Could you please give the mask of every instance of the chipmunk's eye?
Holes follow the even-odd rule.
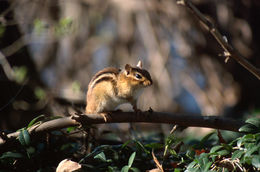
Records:
[[[135,74],[135,76],[137,79],[141,79],[143,77],[141,75],[137,74]]]

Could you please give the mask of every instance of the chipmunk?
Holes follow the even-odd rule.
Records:
[[[142,63],[143,62],[139,61],[136,67],[133,67],[128,64],[126,64],[124,69],[122,70],[112,67],[106,68],[100,71],[94,75],[89,84],[86,98],[87,104],[86,109],[86,113],[89,114],[107,112],[113,111],[121,104],[126,103],[130,103],[133,107],[135,112],[141,111],[137,107],[137,100],[143,89],[144,88],[150,86],[153,82],[150,75],[148,71],[142,68]],[[106,118],[104,115],[105,120],[106,122]]]

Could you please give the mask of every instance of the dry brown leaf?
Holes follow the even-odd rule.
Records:
[[[153,159],[157,167],[157,170],[161,171],[159,172],[164,172],[164,171],[161,164],[160,164],[158,160],[154,154],[154,150],[152,150],[152,153]],[[154,168],[153,170],[155,170]]]
[[[70,172],[81,169],[81,165],[79,163],[72,161],[68,159],[65,159],[61,161],[56,169],[56,172]]]

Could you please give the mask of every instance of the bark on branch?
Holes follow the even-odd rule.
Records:
[[[215,116],[203,116],[199,115],[175,114],[161,112],[145,111],[146,112],[141,112],[137,114],[133,112],[115,112],[107,114],[106,123],[104,117],[99,114],[77,115],[70,117],[66,117],[53,120],[49,121],[33,126],[28,130],[31,136],[31,137],[36,136],[40,134],[73,126],[84,125],[84,126],[93,124],[112,123],[120,123],[139,122],[154,123],[175,124],[183,126],[192,127],[202,127],[233,131],[237,132],[240,127],[245,124],[243,122],[232,119]],[[19,132],[15,132],[6,135],[0,138],[0,152],[5,151],[9,147],[15,143],[17,143],[17,137],[19,136]]]
[[[221,34],[217,28],[218,27],[215,27],[213,23],[208,20],[198,9],[194,6],[190,0],[176,0],[178,4],[184,5],[186,7],[196,16],[203,25],[207,31],[208,30],[211,33],[224,50],[224,56],[226,56],[226,58],[232,57],[234,59],[241,65],[254,75],[260,80],[260,69],[257,68],[248,61],[247,61],[245,57],[241,55],[238,51],[229,44],[225,36]]]

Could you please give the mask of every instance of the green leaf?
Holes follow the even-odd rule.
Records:
[[[221,149],[222,148],[224,147],[222,145],[218,145],[213,147],[212,147],[210,151],[210,153],[213,153]]]
[[[95,156],[94,155],[94,159],[98,159],[104,162],[107,162],[106,156],[105,156],[104,152],[102,152],[100,153]]]
[[[30,146],[31,147],[26,148],[26,152],[29,159],[31,156],[31,154],[35,153],[35,148]]]
[[[231,141],[229,144],[230,145],[235,146],[233,145],[237,144],[238,140],[242,138],[240,137],[238,138],[237,138]]]
[[[229,151],[232,151],[233,147],[231,145],[225,144],[220,144],[224,147],[223,148]]]
[[[20,153],[10,152],[7,152],[3,153],[1,157],[0,158],[0,159],[11,158],[23,158],[23,155]]]
[[[129,167],[131,167],[135,158],[136,152],[133,152],[129,159],[128,164]]]
[[[256,168],[260,168],[260,155],[254,155],[252,161],[252,165],[256,167]]]
[[[128,144],[132,142],[132,140],[130,140],[126,141],[123,145],[122,143],[121,148],[125,148]]]
[[[209,157],[211,157],[212,161],[214,162],[217,156],[218,157],[219,156],[218,153],[214,152],[216,153],[211,153],[210,152]]]
[[[251,141],[255,139],[255,134],[247,134],[245,135],[241,138],[245,141]]]
[[[30,144],[30,136],[28,130],[23,130],[23,134],[25,142],[27,146]]]
[[[20,132],[18,138],[20,142],[23,146],[28,146],[30,143],[30,136],[27,130],[25,129],[21,131]]]
[[[167,146],[171,146],[174,142],[175,140],[175,136],[173,135],[169,135],[166,139],[165,143]]]
[[[209,159],[208,161],[208,155],[205,153],[200,154],[197,158],[196,158],[198,162],[198,164],[201,166],[199,167],[203,167],[207,162],[208,164]]]
[[[186,155],[188,157],[191,159],[194,159],[195,153],[196,152],[192,149],[188,149],[190,150],[187,150]]]
[[[72,24],[72,19],[70,18],[63,18],[59,21],[59,25],[62,27],[67,27]]]
[[[155,149],[159,149],[164,147],[164,145],[159,143],[148,143],[150,144],[147,144],[144,146],[150,148]]]
[[[113,172],[118,171],[118,168],[113,166],[108,166],[108,172]]]
[[[57,35],[58,36],[62,36],[71,32],[72,32],[73,26],[72,28],[73,20],[70,18],[64,18],[60,20],[58,24],[57,24],[55,28],[55,32]]]
[[[35,21],[34,19],[34,29],[37,35],[38,33],[38,35],[43,32],[44,28],[45,30],[44,24],[40,19],[36,19]]]
[[[198,163],[195,161],[193,161],[188,165],[187,169],[189,172],[189,169],[191,169]]]
[[[135,144],[136,142],[137,147],[141,148],[146,154],[150,154],[150,153],[144,146],[140,141],[134,140]]]
[[[31,154],[35,153],[35,148],[31,146],[26,149],[27,153]]]
[[[75,126],[73,127],[68,127],[67,129],[67,133],[71,133],[70,132],[75,130],[76,129],[78,128]]]
[[[241,160],[240,160],[242,164],[245,163],[249,165],[253,164],[252,163],[252,157],[247,157],[243,156]]]
[[[126,166],[124,166],[121,170],[121,172],[128,172],[130,168],[127,164]]]
[[[20,131],[18,138],[18,139],[21,144],[21,145],[25,145],[25,141],[23,136],[23,132],[22,131],[24,130]]]
[[[17,83],[21,83],[25,80],[27,73],[27,68],[25,66],[22,66],[18,67],[13,67],[14,74],[14,78]]]
[[[110,145],[101,145],[97,147],[92,151],[92,152],[88,154],[78,162],[81,163],[85,160],[83,159],[85,159],[92,156],[97,155],[99,153],[103,152],[103,150],[107,150],[112,148],[112,146]]]
[[[178,156],[175,150],[173,149],[169,149],[170,154],[176,156]]]
[[[240,148],[242,144],[243,140],[241,137],[237,142],[237,147]]]
[[[207,162],[204,167],[203,171],[206,171],[204,172],[209,171],[210,166],[211,168],[212,162]]]
[[[253,146],[253,145],[252,143],[252,147],[248,148],[248,149],[245,154],[244,156],[246,157],[250,157],[251,155],[252,154],[259,149],[259,146],[255,145],[257,146]]]
[[[245,125],[240,128],[239,127],[239,132],[251,133],[255,133],[258,132],[258,128],[251,124],[247,124]]]
[[[203,158],[203,163],[204,165],[208,163],[209,161],[208,156]],[[205,155],[207,155],[206,152]]]
[[[138,168],[132,167],[129,169],[134,172],[140,172],[140,170]]]
[[[44,90],[41,88],[40,87],[36,87],[34,91],[34,93],[36,97],[38,100],[42,100],[46,98],[46,94]]]
[[[232,156],[232,160],[236,159],[236,158],[240,159],[241,157],[245,152],[242,150],[235,150],[237,151],[233,152]]]
[[[40,115],[38,116],[32,120],[31,121],[28,125],[27,128],[29,128],[35,124],[39,119],[44,118],[44,115]]]
[[[73,82],[71,88],[72,86],[72,91],[76,93],[78,93],[79,92],[81,87],[79,82],[77,81],[75,81]]]
[[[217,153],[222,156],[228,155],[230,152],[226,150],[220,150],[222,151],[218,151]]]
[[[179,168],[175,168],[174,171],[175,172],[181,172],[183,170]]]
[[[190,168],[185,171],[186,172],[201,172],[200,168],[199,170],[198,167],[195,168]]]
[[[260,118],[250,118],[245,121],[245,122],[253,125],[258,128],[260,128]]]

